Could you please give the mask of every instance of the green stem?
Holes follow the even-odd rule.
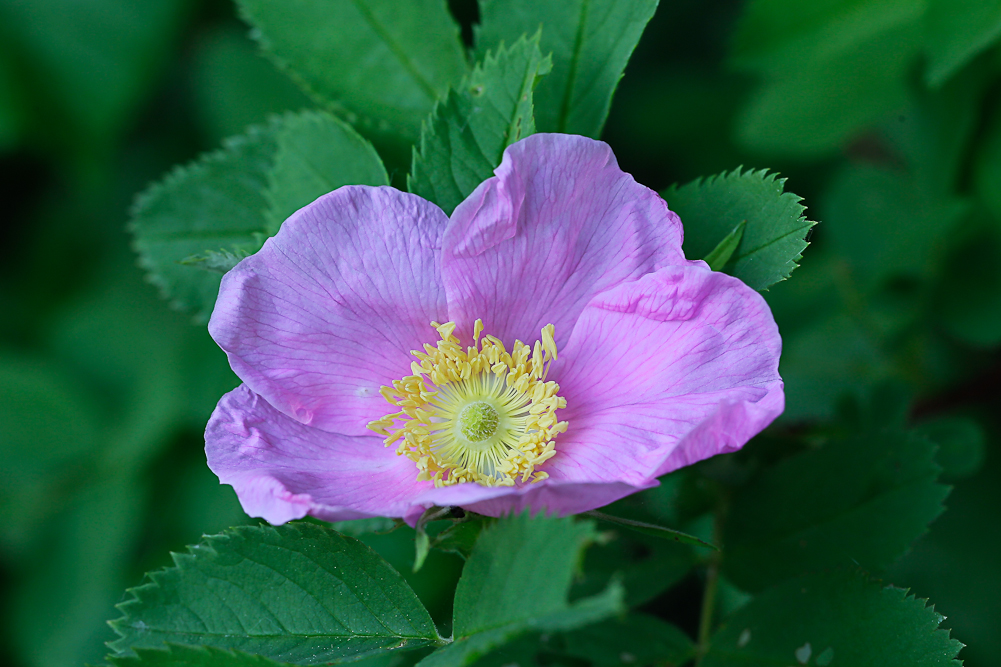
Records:
[[[713,627],[713,620],[717,596],[722,550],[713,552],[708,563],[697,638],[697,648],[696,667],[700,665],[709,648],[709,642]],[[724,509],[722,507],[715,512],[712,541],[717,544],[720,542]]]

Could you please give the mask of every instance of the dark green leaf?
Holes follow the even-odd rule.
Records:
[[[708,653],[701,663],[703,667],[814,665],[821,667],[844,665],[856,667],[958,667],[962,664],[954,659],[963,645],[937,626],[945,618],[926,606],[926,602],[907,595],[907,591],[869,581],[863,574],[836,571],[802,577],[765,592],[728,618],[712,639]]]
[[[402,525],[402,520],[380,517],[374,517],[372,518],[335,522],[331,524],[334,529],[347,536],[356,537],[369,533],[377,533],[384,534],[394,530]]]
[[[513,44],[522,34],[533,34],[542,27],[541,51],[553,54],[553,71],[536,92],[536,123],[539,131],[578,134],[598,138],[601,134],[614,92],[629,59],[644,29],[657,7],[658,0],[575,0],[559,2],[539,2],[531,0],[480,0],[481,21],[476,30],[476,52],[481,56],[501,43]]]
[[[920,49],[923,3],[906,0],[846,0],[841,2],[805,3],[794,0],[760,0],[750,3],[739,25],[734,44],[734,60],[739,66],[764,76],[766,81],[750,101],[736,127],[743,143],[758,150],[801,156],[832,153],[861,128],[878,121],[904,104],[907,94],[906,75]]]
[[[275,2],[268,0],[238,0],[245,18],[259,30],[258,37],[264,47],[310,91],[346,111],[353,123],[353,114],[365,126],[375,131],[396,133],[412,141],[417,139],[422,121],[449,85],[457,83],[468,70],[457,26],[450,16],[444,0],[418,0],[402,3],[391,0],[357,0],[353,2],[328,2],[324,0],[297,0],[293,2]]]
[[[465,559],[469,557],[484,526],[484,521],[475,519],[455,523],[434,537],[430,547],[446,552],[456,553]]]
[[[703,258],[712,270],[717,271],[722,270],[733,254],[736,250],[743,236],[743,233],[746,226],[746,220],[742,220],[712,251]]]
[[[381,159],[371,145],[346,124],[329,114],[321,112],[304,112],[297,115],[286,115],[282,132],[278,135],[277,150],[274,165],[268,176],[268,190],[266,194],[269,206],[266,218],[268,235],[276,234],[283,221],[297,210],[325,194],[348,184],[378,186],[390,184]]]
[[[934,302],[937,323],[950,334],[966,344],[980,348],[991,348],[1001,342],[1001,232],[994,220],[983,220],[978,224],[965,225],[962,233],[965,237],[949,255],[941,270],[941,277],[937,285]]]
[[[636,607],[655,598],[682,579],[698,562],[692,549],[682,544],[657,537],[651,537],[630,531],[623,531],[607,543],[593,545],[586,553],[582,576],[575,580],[571,597],[575,599],[596,594],[603,590],[613,581],[619,581],[626,591],[625,600],[628,607]]]
[[[312,523],[300,523],[277,527],[244,527],[208,538],[185,554],[174,554],[175,567],[150,574],[150,582],[130,590],[133,598],[118,605],[124,616],[110,623],[121,637],[108,645],[120,656],[138,647],[161,647],[164,642],[195,644],[245,651],[297,664],[313,664],[368,654],[390,648],[414,648],[442,643],[426,610],[397,572],[364,544]]]
[[[656,617],[641,613],[632,613],[622,618],[609,620],[575,631],[564,634],[560,639],[561,647],[560,653],[590,662],[601,667],[621,667],[626,665],[638,667],[654,664],[681,665],[694,655],[694,645],[691,639],[675,626]]]
[[[493,175],[493,170],[500,164],[504,149],[518,140],[535,132],[533,113],[533,90],[539,78],[549,72],[552,62],[539,51],[539,33],[530,39],[522,37],[509,48],[500,45],[495,53],[487,53],[466,80],[435,106],[421,133],[420,150],[414,149],[412,170],[408,178],[408,190],[436,203],[448,214],[482,182]]]
[[[831,179],[830,188],[820,203],[826,233],[833,250],[845,258],[862,284],[871,284],[891,276],[903,275],[917,277],[930,272],[941,246],[959,220],[969,209],[969,203],[952,195],[940,196],[905,173],[869,165],[855,165],[844,168]]]
[[[223,149],[206,155],[188,166],[176,168],[164,181],[154,185],[138,197],[131,222],[141,263],[150,273],[150,278],[177,308],[193,311],[199,320],[206,320],[214,305],[221,272],[234,260],[257,251],[266,237],[276,232],[285,217],[324,193],[346,184],[380,185],[388,182],[382,163],[370,145],[345,124],[325,112],[305,112],[273,118],[266,126],[251,127],[246,134],[225,141]],[[198,267],[215,268],[207,272]]]
[[[104,142],[121,133],[151,87],[183,24],[189,3],[185,0],[149,0],[138,4],[117,0],[93,0],[68,4],[59,0],[34,0],[30,2],[0,2],[0,40],[28,66],[41,94],[34,102],[33,114],[42,116],[44,132],[69,141],[87,140]]]
[[[693,546],[706,547],[711,549],[718,550],[715,546],[696,537],[676,530],[644,522],[612,516],[594,510],[583,513],[584,515],[598,520],[627,528],[645,534]]]
[[[807,245],[806,235],[815,223],[806,219],[800,197],[783,191],[785,180],[764,171],[738,170],[699,180],[680,186],[672,186],[662,193],[671,209],[680,216],[685,228],[684,248],[686,256],[694,258],[707,256],[743,222],[745,227],[735,250],[726,265],[727,272],[739,278],[751,287],[760,291],[790,276]]]
[[[882,570],[903,554],[941,512],[950,488],[937,482],[940,470],[934,460],[935,444],[921,437],[892,430],[829,443],[820,449],[806,452],[777,464],[735,495],[724,533],[724,573],[738,586],[753,592],[798,574],[830,567],[858,565],[869,570]]]
[[[150,279],[177,308],[194,312],[198,320],[206,320],[214,305],[221,277],[217,274],[181,264],[181,260],[210,251],[227,251],[232,254],[251,253],[259,249],[265,228],[264,211],[267,206],[264,194],[276,151],[280,122],[276,119],[267,125],[250,128],[246,134],[225,141],[221,150],[205,155],[187,166],[175,168],[164,180],[150,187],[137,198],[132,214],[131,228],[135,236],[135,247],[140,256],[140,263],[149,273]]]
[[[947,80],[979,53],[992,45],[1001,35],[1001,0],[930,0],[925,23],[925,37],[928,60],[926,79],[930,86],[937,87]]]
[[[936,460],[943,469],[943,476],[952,479],[967,477],[976,473],[981,467],[984,461],[986,436],[981,426],[974,420],[966,417],[946,416],[922,422],[915,428],[916,432],[926,437],[937,445]]]
[[[116,667],[275,667],[288,664],[275,661],[260,655],[253,655],[237,651],[223,650],[211,647],[178,645],[174,644],[165,649],[139,649],[134,656],[111,657],[110,662]]]

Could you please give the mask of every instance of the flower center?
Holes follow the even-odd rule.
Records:
[[[410,457],[417,465],[419,481],[433,481],[437,487],[472,481],[488,486],[506,485],[548,478],[548,474],[535,469],[555,455],[555,436],[567,430],[567,422],[558,422],[554,411],[566,407],[566,400],[557,394],[560,385],[546,379],[550,364],[557,355],[553,325],[547,325],[533,348],[517,340],[510,354],[500,340],[487,334],[481,341],[482,320],[474,323],[473,345],[464,349],[453,335],[455,323],[432,323],[441,338],[434,346],[425,343],[424,350],[411,352],[418,360],[411,365],[413,374],[380,389],[385,399],[400,410],[370,423],[367,427],[384,436],[386,446],[399,442],[396,453]]]
[[[498,412],[488,403],[480,401],[466,405],[460,413],[457,421],[462,434],[471,442],[480,442],[489,438],[496,432],[499,421]]]

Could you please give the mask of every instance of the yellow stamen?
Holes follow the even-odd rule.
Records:
[[[477,319],[473,328],[473,345],[463,348],[454,336],[455,322],[431,323],[441,338],[435,346],[424,344],[424,351],[411,352],[420,361],[411,363],[412,375],[396,381],[380,390],[387,402],[400,410],[370,423],[367,427],[384,437],[386,446],[399,442],[396,452],[415,461],[418,481],[429,481],[440,487],[470,481],[489,486],[512,486],[517,483],[536,482],[548,478],[548,474],[535,469],[556,455],[555,436],[566,431],[567,423],[558,421],[554,412],[567,406],[564,398],[557,395],[560,385],[545,378],[557,352],[552,323],[543,328],[541,340],[530,346],[516,340],[510,354],[498,338],[483,334],[483,322]]]

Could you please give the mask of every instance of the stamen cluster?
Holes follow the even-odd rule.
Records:
[[[480,340],[483,327],[481,319],[474,323],[473,345],[464,349],[453,335],[455,322],[431,323],[441,338],[435,345],[424,344],[424,351],[411,351],[418,360],[411,364],[413,375],[394,381],[392,387],[381,387],[381,394],[399,410],[367,425],[385,438],[386,447],[397,443],[397,454],[412,458],[418,469],[418,480],[431,481],[438,487],[473,481],[488,486],[513,486],[520,477],[520,482],[540,481],[549,475],[535,469],[555,455],[555,436],[567,430],[567,422],[558,422],[554,411],[566,407],[566,400],[557,394],[560,385],[546,379],[550,364],[557,356],[553,324],[543,327],[540,340],[531,347],[517,340],[509,354],[501,340],[487,334]]]

